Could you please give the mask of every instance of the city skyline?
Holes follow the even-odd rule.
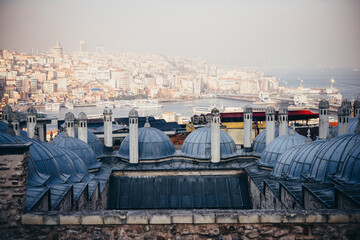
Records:
[[[65,52],[71,52],[79,49],[79,41],[84,39],[90,51],[95,49],[95,45],[104,45],[106,51],[117,52],[132,52],[142,54],[162,54],[172,56],[189,56],[195,58],[201,58],[212,63],[261,67],[267,66],[276,67],[343,67],[358,68],[360,64],[360,31],[357,26],[360,21],[360,1],[298,1],[286,2],[277,0],[271,1],[227,1],[219,3],[212,1],[182,2],[153,1],[149,2],[141,1],[122,2],[106,1],[99,2],[95,1],[53,1],[49,2],[41,1],[0,1],[0,21],[7,24],[0,24],[2,35],[0,42],[0,49],[30,52],[32,48],[37,48],[41,51],[45,51],[54,46],[55,41],[59,40]]]

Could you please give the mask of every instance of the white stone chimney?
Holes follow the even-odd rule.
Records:
[[[12,110],[11,106],[7,105],[5,105],[2,109],[2,118],[3,122],[8,123],[10,121],[11,121],[12,114]]]
[[[69,112],[67,113],[66,113],[65,117],[64,121],[65,119],[65,126],[67,130],[68,136],[71,137],[75,137],[75,117],[73,113]]]
[[[244,138],[244,151],[246,152],[250,152],[252,151],[251,147],[252,139],[252,116],[253,118],[252,111],[252,107],[248,105],[247,105],[244,110],[243,115],[243,120],[244,124],[243,128],[244,130],[243,134]]]
[[[129,145],[130,143],[129,150],[129,159],[130,163],[138,163],[139,154],[138,145],[138,113],[134,108],[130,110],[129,115]]]
[[[13,129],[15,133],[16,136],[19,136],[20,134],[20,124],[19,117],[17,112],[13,112],[12,115],[12,121]]]
[[[323,99],[322,99],[319,104],[319,138],[322,139],[327,139],[327,137],[329,133],[329,103],[327,100]]]
[[[103,112],[104,120],[104,143],[105,147],[110,148],[114,147],[113,146],[112,129],[112,114],[113,114],[111,109],[107,108],[105,108]]]
[[[342,105],[338,110],[338,136],[349,133],[348,132],[349,126],[349,117],[351,113],[351,112],[350,108],[346,105]]]
[[[212,163],[216,163],[220,162],[220,113],[218,109],[214,108],[211,112],[212,117],[211,122],[211,161]]]
[[[267,146],[274,140],[275,136],[275,110],[273,107],[269,106],[266,110],[266,146]]]
[[[280,108],[279,111],[278,119],[279,123],[279,136],[285,135],[288,134],[288,109],[286,108]]]
[[[87,116],[84,112],[80,112],[78,116],[78,138],[86,143],[88,143],[88,137],[87,124],[87,120],[88,120]]]
[[[29,107],[27,110],[27,117],[26,115],[27,121],[27,135],[29,138],[33,138],[35,133],[35,128],[37,124],[37,112],[35,108],[33,107]]]

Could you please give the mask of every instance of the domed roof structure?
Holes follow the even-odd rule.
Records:
[[[31,106],[31,108],[30,106],[27,110],[27,114],[30,115],[36,115],[37,114],[37,110],[35,108]]]
[[[51,151],[50,151],[39,142],[24,136],[16,136],[15,139],[19,142],[27,142],[31,141],[33,143],[30,147],[30,155],[34,161],[35,165],[39,172],[50,176],[48,182],[52,184],[56,184],[67,183],[70,176],[62,172],[60,167],[54,156]]]
[[[104,108],[103,112],[104,116],[106,114],[112,114],[112,110],[111,109],[106,107],[107,108]]]
[[[33,157],[30,154],[28,162],[28,171],[29,175],[28,178],[28,182],[29,186],[41,186],[45,185],[50,176],[45,174],[40,173],[36,167]],[[0,143],[16,143],[19,141],[18,140],[0,131]]]
[[[253,111],[251,106],[250,105],[246,105],[244,109],[243,113],[252,113]]]
[[[267,116],[268,115],[274,115],[275,114],[275,110],[272,106],[268,106],[270,107],[267,107],[265,112]]]
[[[56,138],[54,140],[55,145],[66,150],[69,149],[71,150],[81,158],[85,164],[88,170],[92,170],[97,169],[101,166],[101,163],[97,161],[97,158],[94,152],[90,146],[81,140],[77,138],[70,137],[66,137],[63,135],[62,137]]]
[[[262,153],[266,147],[266,130],[264,130],[258,134],[254,140],[253,144],[252,142],[253,154],[255,156],[261,156]],[[279,135],[279,126],[276,126],[275,129],[275,137],[276,139]]]
[[[87,143],[95,153],[97,158],[101,157],[103,155],[103,151],[104,147],[102,142],[100,141],[96,135],[89,131],[87,131],[87,138],[88,143]],[[63,136],[64,132],[60,132],[54,139],[54,142],[56,138],[57,139],[63,138]],[[78,128],[75,128],[75,136],[77,139],[78,135]]]
[[[297,145],[299,146],[294,146],[290,148],[283,153],[281,155],[276,162],[276,163],[271,173],[272,176],[278,178],[282,178],[284,173],[288,172],[290,166],[293,159],[297,154],[302,145]]]
[[[175,149],[173,144],[169,137],[164,133],[160,130],[152,127],[143,127],[138,129],[138,140],[139,156],[139,160],[152,160],[165,158],[173,156]],[[129,159],[129,152],[130,146],[129,142],[130,134],[128,134],[123,141],[120,147],[119,152],[119,156],[125,159]]]
[[[312,164],[309,172],[306,176],[306,179],[310,181],[325,182],[330,182],[329,176],[334,174],[342,169],[347,153],[349,153],[360,140],[360,134],[343,134],[345,135],[338,136],[329,141],[320,148],[317,153]]]
[[[75,119],[75,117],[73,113],[71,112],[67,112],[65,115],[64,120],[67,121],[74,121]]]
[[[344,161],[343,167],[342,168],[340,172],[338,173],[333,177],[337,182],[349,184],[360,184],[360,141],[353,146],[352,150],[349,151]]]
[[[182,151],[185,156],[193,158],[202,159],[211,159],[211,128],[209,124],[208,126],[200,128],[191,133],[185,140],[182,147]],[[229,134],[222,130],[220,130],[220,158],[223,159],[234,157],[239,155],[236,153],[237,149],[233,140]]]
[[[348,133],[351,134],[355,134],[355,132],[359,122],[359,118],[358,117],[354,117],[349,119],[349,124]],[[332,127],[332,134],[335,138],[338,134],[338,127]],[[330,129],[329,130],[330,132]]]
[[[12,111],[12,107],[8,105],[4,105],[6,106],[2,107],[2,112],[5,113],[11,113]]]
[[[78,120],[87,120],[88,118],[86,114],[87,113],[81,112],[80,112],[78,116]]]
[[[213,115],[217,115],[216,116],[220,114],[220,112],[217,108],[213,108],[211,111],[212,116]]]
[[[275,166],[276,162],[280,155],[290,148],[296,146],[305,144],[305,142],[306,138],[295,132],[293,133],[295,134],[288,134],[275,138],[265,149],[261,156],[261,158],[258,162],[260,166],[266,167],[270,167],[271,168]]]
[[[317,152],[321,146],[327,142],[326,140],[317,140],[307,144],[301,145],[297,147],[291,148],[281,155],[280,159],[277,162],[273,170],[272,175],[278,178],[283,178],[291,180],[304,180],[302,174],[308,173],[311,165]],[[285,157],[285,153],[292,152],[290,151],[294,149],[294,154],[291,155],[291,157]],[[289,165],[285,168],[281,165]],[[281,163],[284,162],[284,164]]]
[[[288,108],[284,107],[282,107],[281,109],[280,107],[278,114],[281,115],[288,115]]]
[[[341,105],[343,106],[339,107],[337,114],[339,116],[346,116],[350,115],[351,111],[351,109],[347,106],[345,105]]]
[[[344,99],[346,100],[343,100],[341,106],[344,106],[350,109],[351,109],[352,105],[351,101],[348,100],[348,99]]]
[[[40,144],[41,144],[51,152],[58,163],[62,172],[68,175],[70,175],[68,182],[76,183],[77,182],[81,182],[84,176],[80,173],[84,171],[81,169],[77,169],[76,165],[74,164],[74,160],[80,160],[78,158],[72,159],[65,152],[65,151],[58,147],[53,144],[46,142],[40,142]],[[87,170],[87,169],[84,163],[82,162],[82,167]]]
[[[129,113],[129,117],[138,117],[138,113],[136,109],[134,108],[132,108]]]
[[[330,107],[329,103],[326,99],[322,99],[319,103],[319,109],[328,109]]]

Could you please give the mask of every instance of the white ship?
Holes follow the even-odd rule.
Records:
[[[73,103],[69,102],[66,102],[65,105],[66,108],[69,109],[74,109],[74,107]]]
[[[135,100],[133,107],[139,109],[158,108],[163,108],[163,105],[159,104],[158,101],[152,100],[137,100],[136,102]]]
[[[60,109],[60,105],[61,107],[60,103],[48,103],[46,104],[45,105],[45,110],[48,111],[59,111]]]

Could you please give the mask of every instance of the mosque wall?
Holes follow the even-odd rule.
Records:
[[[270,188],[265,182],[264,188],[265,196],[265,205],[264,209],[283,209],[284,207],[280,200]]]
[[[49,211],[50,209],[50,191],[48,190],[39,200],[34,206],[35,207],[31,208],[31,211]]]
[[[21,225],[21,216],[24,211],[25,213],[26,201],[26,187],[28,183],[28,169],[29,147],[32,145],[28,143],[26,144],[8,144],[0,145],[0,229],[3,228],[15,227]]]
[[[74,211],[78,211],[85,210],[87,209],[88,195],[88,186],[86,186],[83,191],[74,205],[72,209]]]
[[[250,177],[249,175],[248,177],[249,191],[252,204],[254,210],[255,209],[261,209],[261,200],[264,196],[263,195],[259,189]]]
[[[327,207],[312,194],[307,188],[303,187],[303,204],[305,209],[326,209]]]
[[[336,192],[335,197],[336,198],[335,201],[336,208],[345,210],[356,209],[360,209],[360,204],[355,202],[356,201],[351,200],[348,196],[345,195],[340,192]]]
[[[189,211],[175,210],[140,210],[138,211],[96,211],[71,213],[57,212],[25,214],[22,218],[22,226],[15,231],[11,230],[3,233],[9,238],[24,237],[24,239],[122,239],[257,239],[261,238],[300,239],[360,239],[360,211],[321,210],[310,211],[296,210],[194,210]]]
[[[72,187],[71,187],[62,198],[58,204],[54,209],[56,211],[65,211],[70,210],[72,209],[73,201],[72,203],[73,197],[73,192]]]
[[[284,207],[288,209],[303,209],[302,205],[290,194],[286,188],[284,188],[280,183],[280,200]]]

